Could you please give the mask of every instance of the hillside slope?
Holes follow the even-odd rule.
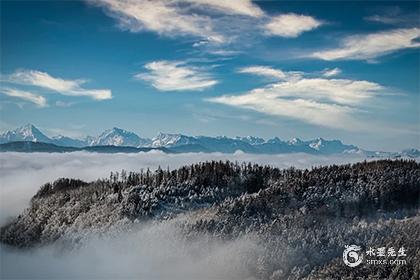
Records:
[[[71,243],[82,242],[86,232],[106,233],[111,230],[121,230],[144,221],[165,221],[182,213],[189,217],[178,224],[187,239],[204,234],[223,239],[233,239],[248,235],[256,236],[263,250],[249,260],[249,265],[255,276],[264,279],[299,279],[352,278],[359,277],[377,279],[414,279],[420,275],[420,246],[418,238],[420,231],[420,164],[413,161],[396,161],[384,160],[347,165],[323,167],[306,170],[289,169],[283,170],[266,166],[225,162],[210,162],[195,164],[171,171],[159,169],[155,172],[145,171],[138,173],[112,173],[109,179],[103,179],[88,183],[79,180],[61,179],[44,185],[32,199],[30,208],[1,229],[1,242],[12,246],[23,247],[39,246],[61,240],[67,240]],[[364,263],[357,269],[352,269],[344,265],[341,258],[344,245],[357,244],[364,247],[375,246],[404,246],[410,249],[405,266],[370,266]]]

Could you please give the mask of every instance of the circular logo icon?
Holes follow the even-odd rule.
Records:
[[[343,253],[343,260],[346,265],[350,267],[355,267],[361,264],[363,260],[363,255],[361,251],[361,247],[356,245],[349,245],[351,246],[346,245],[345,248],[346,248]]]

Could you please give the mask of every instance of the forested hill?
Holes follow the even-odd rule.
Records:
[[[383,160],[346,165],[321,167],[310,170],[287,169],[283,170],[266,166],[225,162],[206,162],[183,167],[176,170],[143,170],[138,173],[122,171],[111,174],[110,178],[87,183],[79,180],[61,179],[44,185],[32,199],[28,209],[1,229],[1,242],[18,247],[25,247],[49,243],[59,239],[80,239],[84,232],[103,232],[147,220],[168,220],[182,213],[193,216],[179,225],[186,236],[192,237],[205,233],[224,239],[232,239],[248,234],[256,234],[264,249],[258,259],[250,263],[257,277],[270,279],[314,277],[322,278],[378,276],[382,278],[414,277],[420,275],[420,254],[418,237],[420,233],[419,207],[420,203],[420,164],[414,161],[398,160]],[[379,272],[368,267],[363,270],[350,270],[341,263],[341,253],[346,244],[375,245],[387,244],[391,242],[418,249],[407,256],[408,265],[403,267],[377,268]]]

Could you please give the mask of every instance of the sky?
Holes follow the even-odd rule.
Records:
[[[12,129],[27,123],[33,124],[50,136],[60,134],[73,137],[96,135],[108,128],[118,127],[135,132],[142,137],[152,137],[161,132],[193,135],[258,136],[266,138],[277,136],[285,140],[296,137],[307,139],[319,137],[336,139],[368,149],[395,151],[411,147],[420,148],[420,90],[419,85],[420,9],[418,1],[383,2],[377,1],[267,1],[175,0],[171,1],[93,0],[89,1],[1,1],[0,66],[0,131]]]

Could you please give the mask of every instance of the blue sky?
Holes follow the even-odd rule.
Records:
[[[394,2],[274,1],[222,1],[218,0],[130,1],[107,0],[103,1],[1,1],[1,46],[0,129],[7,130],[31,122],[50,135],[62,134],[77,137],[93,135],[114,126],[133,131],[144,137],[154,137],[159,131],[195,135],[259,136],[267,138],[277,136],[283,139],[298,137],[305,139],[320,137],[338,139],[368,149],[398,150],[410,147],[420,147],[419,54],[420,41],[419,1]]]

